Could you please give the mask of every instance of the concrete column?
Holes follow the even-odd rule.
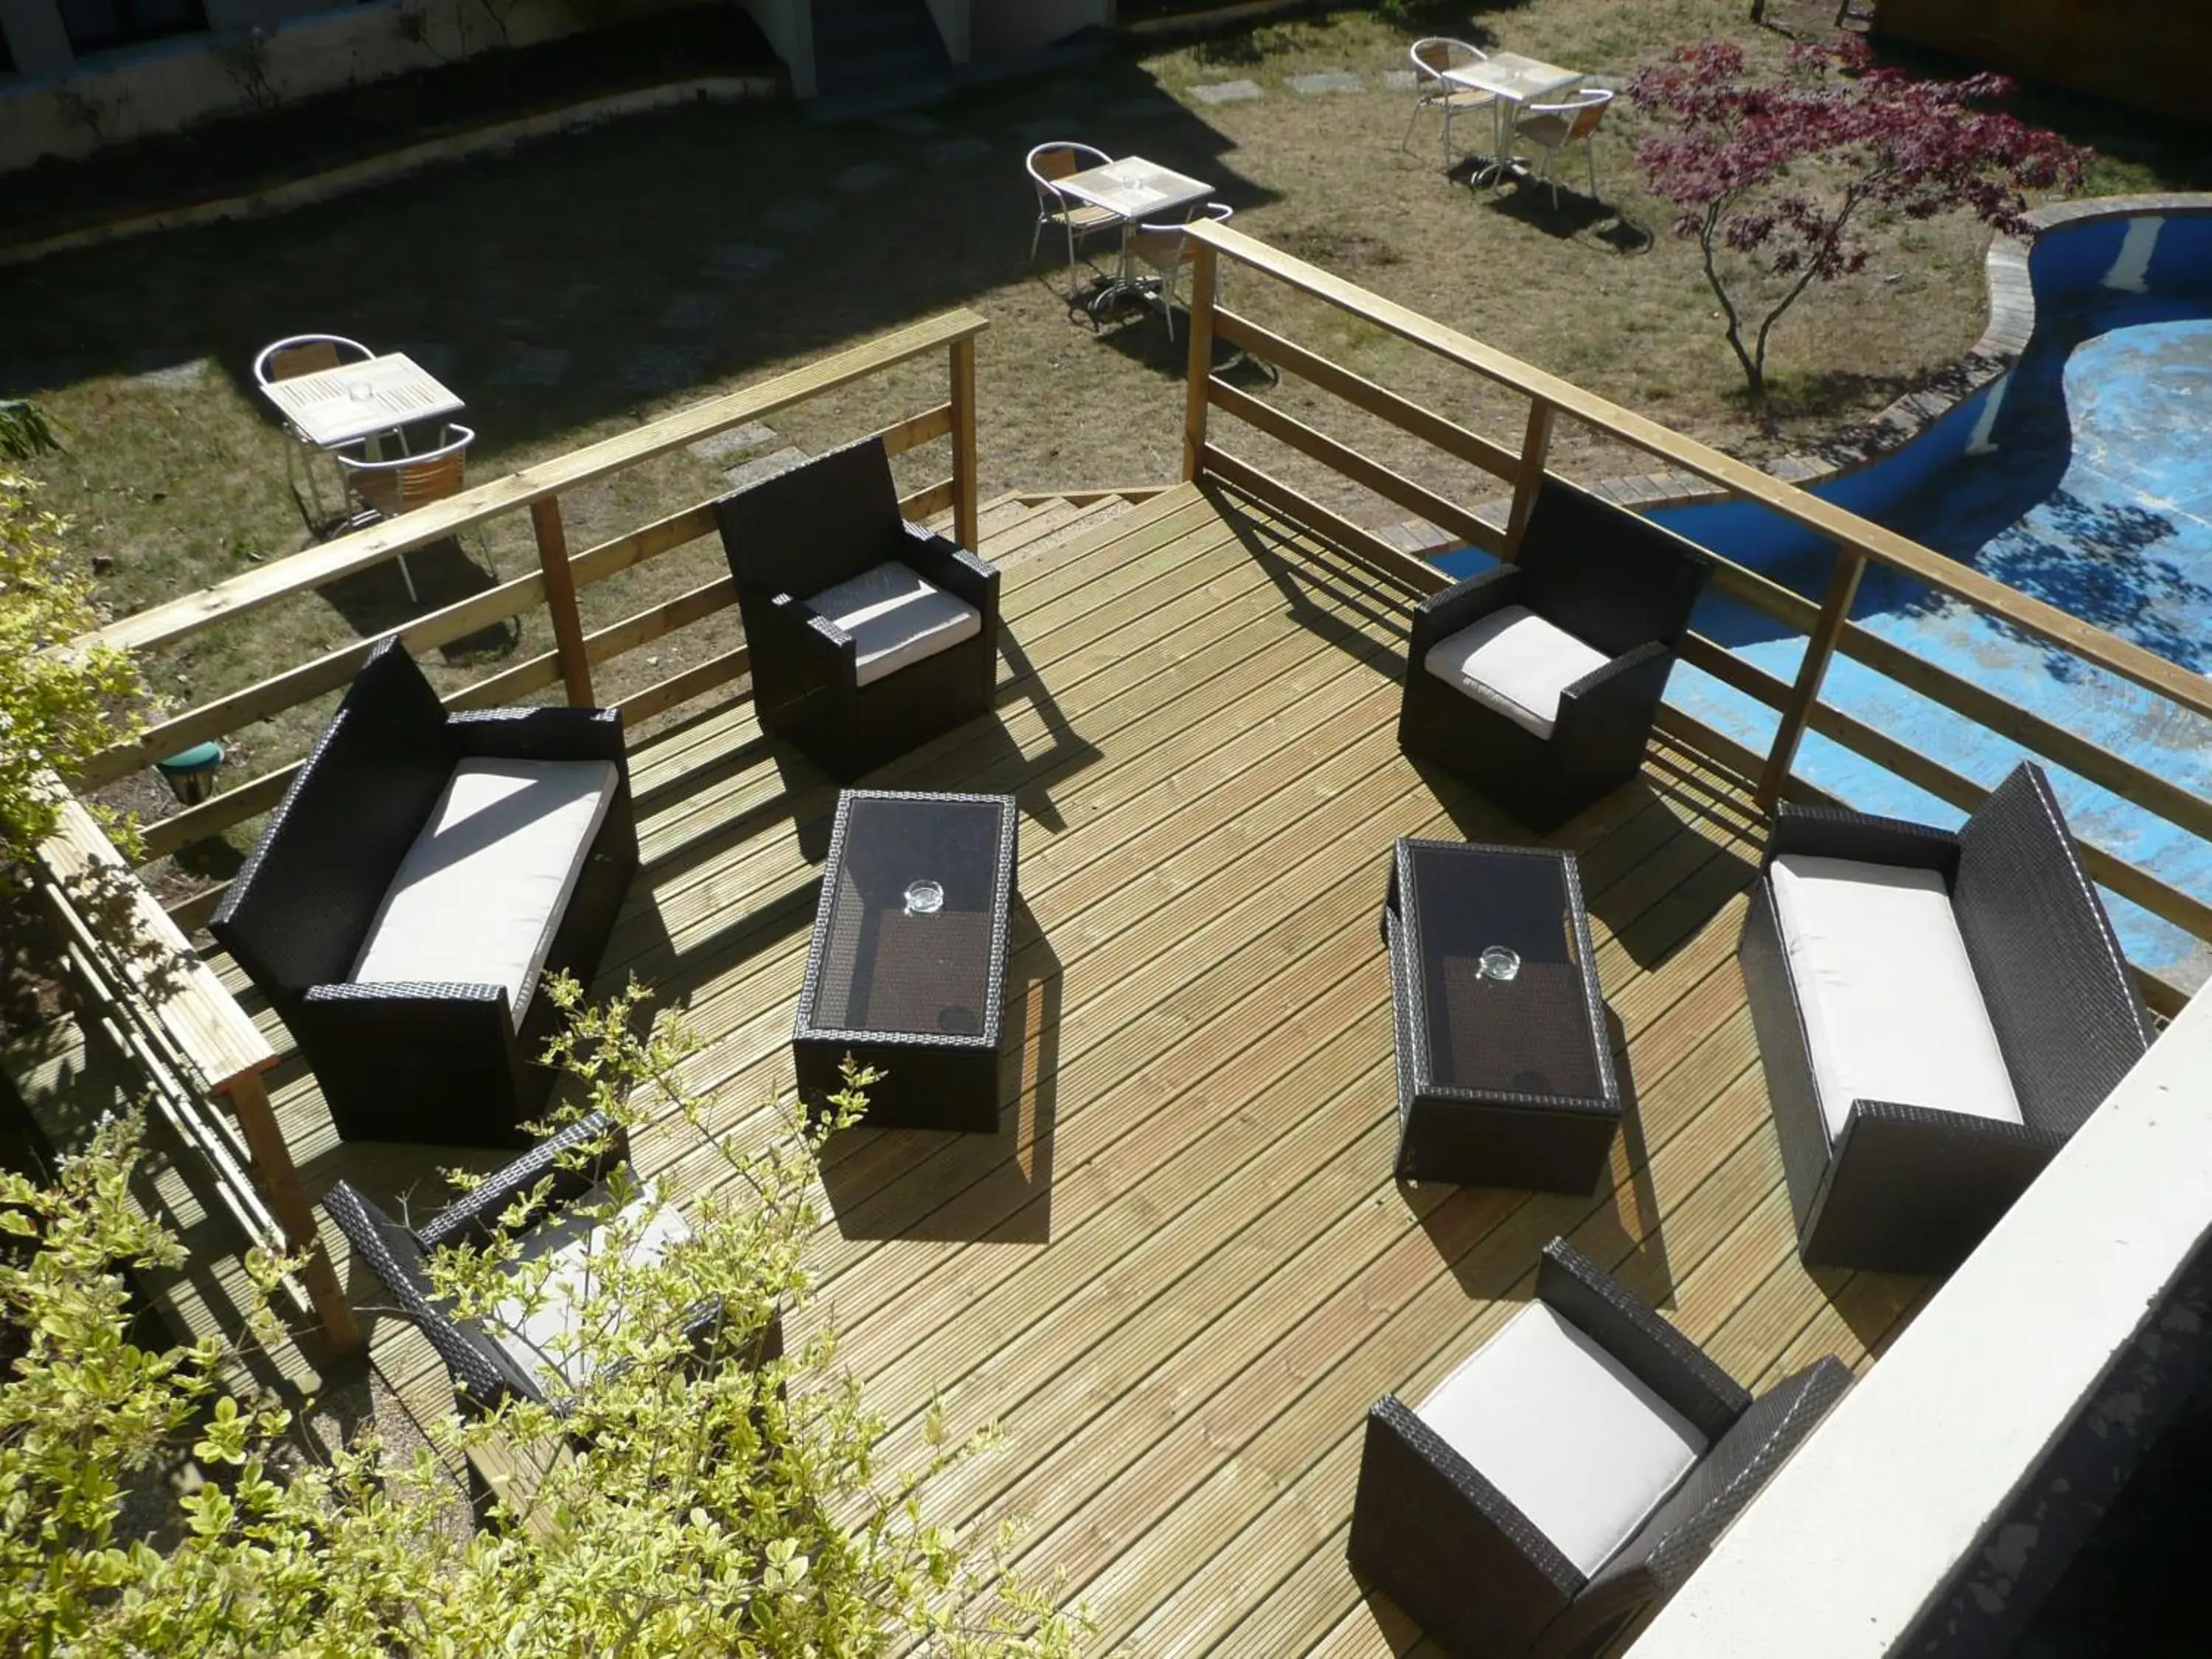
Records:
[[[76,61],[55,0],[0,0],[0,34],[3,34],[17,70],[23,76],[42,78],[64,75]]]

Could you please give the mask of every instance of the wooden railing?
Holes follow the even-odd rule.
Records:
[[[1850,609],[1869,563],[1890,567],[2196,714],[2212,716],[2212,682],[1968,567],[1230,228],[1200,222],[1188,232],[1194,246],[1184,449],[1186,478],[1215,477],[1323,532],[1417,592],[1435,592],[1449,580],[1431,566],[1221,447],[1208,416],[1218,410],[1473,544],[1510,560],[1516,555],[1547,463],[1552,431],[1563,416],[1815,532],[1835,548],[1836,562],[1822,598],[1815,603],[1737,563],[1721,560],[1715,586],[1808,638],[1795,681],[1784,681],[1693,633],[1683,659],[1778,712],[1778,731],[1759,754],[1670,707],[1661,724],[1758,780],[1761,802],[1820,795],[1791,769],[1804,732],[1818,732],[1957,807],[1971,811],[1988,789],[1820,697],[1827,667],[1838,652],[2203,839],[2212,840],[2212,802],[1850,622]],[[1406,340],[1527,398],[1528,414],[1517,450],[1474,433],[1214,302],[1215,276],[1226,258]],[[1498,478],[1512,490],[1503,532],[1456,502],[1226,382],[1212,370],[1217,339],[1305,380],[1389,424]],[[2100,884],[2202,940],[2212,940],[2212,905],[2094,844],[2081,842],[2085,866]],[[2170,1015],[2187,1000],[2179,988],[2144,975],[2153,1006]]]
[[[448,707],[478,708],[520,702],[556,686],[571,705],[594,704],[593,667],[735,605],[734,582],[726,574],[586,632],[578,593],[713,533],[712,502],[697,502],[574,554],[568,550],[562,495],[701,440],[942,351],[948,365],[945,400],[878,429],[893,456],[949,438],[951,474],[905,496],[902,510],[917,520],[951,511],[955,538],[971,547],[978,539],[974,342],[987,319],[965,311],[947,313],[263,568],[186,598],[122,618],[88,637],[94,642],[147,652],[343,579],[513,513],[529,514],[538,568],[388,631],[419,653],[541,610],[548,616],[555,647],[447,694]],[[77,799],[182,750],[293,708],[348,684],[382,634],[286,668],[257,684],[175,712],[94,757],[78,776],[54,785],[64,799],[61,830],[41,847],[37,877],[92,1024],[143,1079],[160,1115],[202,1158],[217,1195],[253,1243],[305,1256],[295,1285],[338,1352],[358,1346],[359,1334],[332,1273],[261,1078],[275,1056],[250,1018],[188,945],[185,932],[212,915],[224,889],[211,886],[163,910]],[[143,836],[149,862],[247,821],[275,806],[298,769],[290,761],[151,824]],[[625,718],[641,720],[743,678],[749,665],[743,644],[618,699]]]

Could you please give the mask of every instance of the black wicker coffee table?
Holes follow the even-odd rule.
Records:
[[[1590,1193],[1605,1170],[1621,1109],[1576,860],[1567,851],[1406,839],[1398,841],[1382,924],[1391,967],[1401,1139],[1395,1171],[1400,1177]]]
[[[840,794],[793,1036],[794,1069],[802,1100],[814,1109],[841,1085],[841,1064],[846,1054],[885,1074],[869,1091],[869,1125],[994,1132],[998,1126],[1000,1053],[1008,916],[1016,873],[1017,810],[1010,796],[849,790]]]

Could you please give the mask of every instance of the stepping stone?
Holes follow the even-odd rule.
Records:
[[[1032,145],[1066,137],[1078,130],[1079,124],[1066,117],[1054,116],[1018,124],[1012,130]]]
[[[1115,102],[1106,106],[1105,113],[1112,118],[1127,120],[1154,118],[1181,112],[1182,106],[1174,99],[1163,95],[1151,95]]]
[[[671,297],[659,316],[658,326],[667,330],[690,331],[711,328],[722,320],[729,303],[725,296],[704,293],[679,293]]]
[[[1074,77],[1059,77],[1046,83],[1042,90],[1048,97],[1062,101],[1080,102],[1096,95],[1097,88],[1090,80]]]
[[[655,343],[638,348],[623,362],[618,377],[619,384],[626,390],[646,392],[669,391],[696,384],[703,376],[711,349],[704,342]]]
[[[819,228],[834,216],[836,210],[830,204],[813,198],[795,198],[777,204],[763,215],[762,222],[769,229],[787,234],[803,234]]]
[[[567,374],[573,356],[568,349],[513,343],[507,348],[489,376],[491,385],[506,386],[550,387],[559,384]]]
[[[725,477],[732,489],[745,488],[786,471],[805,462],[809,458],[797,447],[788,446],[726,471]]]
[[[705,460],[719,462],[763,447],[776,441],[778,434],[765,423],[754,422],[714,434],[687,447],[687,452]]]
[[[459,348],[451,343],[419,343],[398,348],[434,377],[443,380],[452,374],[458,362]]]
[[[1412,69],[1386,71],[1382,77],[1384,87],[1389,90],[1401,91],[1413,90],[1418,76]]]
[[[1364,82],[1360,76],[1352,72],[1332,71],[1293,76],[1287,78],[1286,84],[1294,92],[1304,95],[1356,93],[1364,89]]]
[[[905,175],[902,169],[879,162],[863,162],[848,167],[835,175],[834,181],[839,189],[849,192],[859,193],[880,188],[902,179]]]
[[[742,280],[769,269],[781,261],[784,253],[778,248],[745,244],[730,244],[716,249],[708,257],[708,268],[713,273],[726,280]]]
[[[942,140],[926,146],[923,152],[924,158],[932,167],[951,165],[986,156],[992,153],[993,145],[980,137],[963,137]]]
[[[1224,82],[1194,86],[1189,88],[1190,95],[1205,105],[1214,106],[1259,99],[1262,96],[1262,88],[1249,78]]]
[[[882,117],[878,125],[899,136],[915,138],[933,137],[945,131],[945,123],[933,118],[915,112],[900,112]]]
[[[128,384],[135,388],[153,391],[170,392],[191,389],[204,385],[214,365],[212,358],[203,357],[185,362],[161,366],[138,373],[129,377]]]

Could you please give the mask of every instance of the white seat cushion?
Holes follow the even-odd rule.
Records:
[[[476,759],[461,762],[405,857],[373,923],[351,974],[355,982],[489,984],[503,986],[518,1019],[620,780],[612,762]]]
[[[1770,878],[1785,957],[1803,1013],[1815,1085],[1832,1142],[1841,1135],[1854,1100],[1877,1099],[2020,1124],[2020,1107],[1940,872],[1808,855],[1784,854],[1774,860]]]
[[[1542,1302],[1532,1303],[1450,1375],[1415,1413],[1427,1426],[1496,1486],[1588,1577],[1625,1543],[1701,1457],[1709,1443],[1697,1430],[1581,1329]]]
[[[1541,738],[1549,738],[1555,723],[1561,695],[1567,687],[1610,660],[1604,654],[1521,605],[1499,609],[1434,645],[1424,660],[1427,671]]]
[[[930,584],[908,565],[889,561],[811,597],[805,602],[811,610],[855,638],[858,659],[857,683],[864,687],[897,670],[979,634],[981,617],[974,607]]]
[[[626,1259],[641,1267],[657,1261],[671,1245],[690,1237],[690,1229],[676,1209],[647,1194],[623,1209],[613,1224],[577,1219],[574,1204],[535,1231],[524,1243],[520,1257],[531,1261],[550,1253],[556,1256],[537,1308],[526,1316],[520,1299],[501,1303],[495,1310],[491,1328],[496,1340],[524,1373],[543,1386],[550,1381],[564,1378],[571,1389],[580,1386],[591,1374],[586,1356],[568,1351],[580,1330],[584,1304],[604,1287],[592,1284],[593,1269],[602,1264],[609,1225],[640,1226]],[[586,1206],[602,1191],[579,1201]]]

